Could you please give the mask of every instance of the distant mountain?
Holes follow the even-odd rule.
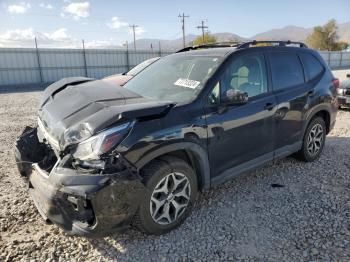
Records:
[[[246,41],[250,39],[261,40],[280,40],[305,41],[308,35],[312,32],[313,28],[306,28],[290,25],[285,27],[276,29],[269,30],[255,35],[249,38],[245,38],[235,34],[227,32],[219,33],[213,33],[217,40],[217,42],[236,41]],[[158,50],[160,44],[162,49],[173,50],[177,50],[182,48],[183,43],[181,38],[172,40],[152,39],[140,39],[136,40],[137,49],[151,49],[151,43],[154,50]],[[338,33],[340,41],[344,41],[350,43],[350,22],[338,24]],[[193,41],[198,35],[191,34],[186,36],[186,45],[190,45]],[[133,44],[134,43],[130,43],[128,48],[132,48]]]
[[[171,41],[170,45],[174,47],[176,49],[181,48],[183,45],[183,41],[182,37],[177,39],[176,39],[172,41]],[[185,36],[186,44],[187,45],[188,45],[192,42],[197,38],[197,35],[190,34]]]
[[[183,40],[182,38],[178,38],[173,40],[155,39],[137,39],[136,42],[137,49],[151,49],[151,44],[153,48],[153,50],[158,50],[159,48],[159,43],[164,51],[165,49],[170,50],[176,50],[180,49],[183,45]],[[236,41],[246,41],[247,39],[240,36],[232,33],[225,32],[223,33],[217,33],[211,34],[216,37],[217,42]],[[191,34],[187,35],[186,35],[185,39],[186,41],[186,45],[192,45],[192,42],[200,35],[196,35]],[[133,48],[133,42],[129,44],[129,48]]]
[[[250,38],[257,40],[287,40],[300,41],[304,41],[308,35],[312,32],[312,29],[295,26],[290,25],[282,28],[277,29],[273,29],[268,31],[257,34]]]
[[[155,39],[137,39],[136,42],[137,49],[151,49],[151,47],[155,50],[159,50],[159,46],[160,44],[162,50],[176,50],[180,49],[183,45],[183,40],[182,38],[178,38],[173,40]],[[190,45],[194,40],[197,36],[195,35],[189,34],[191,35],[186,35],[185,39],[186,41],[186,45]],[[129,44],[129,48],[133,48],[133,42]]]
[[[223,33],[217,33],[211,34],[216,37],[217,42],[237,41],[239,42],[243,41],[247,41],[249,39],[245,38],[244,38],[236,34],[225,32]]]
[[[301,41],[305,41],[307,37],[313,30],[313,28],[305,28],[291,25],[282,28],[276,29],[274,29],[254,35],[251,39],[262,40],[284,40]],[[348,23],[344,23],[338,24],[338,32],[339,40],[341,41],[350,42],[350,22],[346,22]]]

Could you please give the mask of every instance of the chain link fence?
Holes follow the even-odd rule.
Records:
[[[327,62],[331,69],[350,69],[350,52],[332,51],[321,51],[319,52],[325,61]]]
[[[94,78],[101,78],[105,76],[125,72],[141,62],[152,57],[164,56],[172,53],[171,51],[129,50],[105,49],[57,49],[13,48],[0,48],[0,86],[32,84],[40,84],[44,85],[58,80],[65,77],[76,76],[82,76]]]
[[[105,76],[125,72],[144,60],[154,57],[168,55],[174,51],[169,51],[159,50],[155,51],[147,50],[135,50],[101,49],[54,49],[32,48],[0,48],[0,86],[24,85],[29,84],[46,85],[65,77],[76,76],[84,76],[94,78],[101,78]],[[322,56],[332,69],[350,68],[350,52],[325,52],[320,52]]]

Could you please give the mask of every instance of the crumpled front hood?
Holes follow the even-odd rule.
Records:
[[[65,149],[66,143],[64,136],[65,132],[74,126],[83,125],[93,135],[110,126],[119,123],[144,117],[159,117],[167,113],[169,109],[174,105],[170,102],[161,102],[142,97],[126,89],[101,80],[94,80],[86,78],[67,78],[59,81],[51,85],[44,91],[39,110],[39,118],[49,136],[57,142],[61,150]]]

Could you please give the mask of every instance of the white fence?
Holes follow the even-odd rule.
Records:
[[[101,78],[108,75],[125,72],[142,61],[152,57],[168,55],[172,51],[158,51],[142,50],[138,51],[128,50],[104,49],[55,49],[15,48],[0,48],[0,86],[20,85],[29,84],[43,84],[53,82],[65,77],[74,76],[85,76],[95,78]],[[320,52],[322,56],[332,69],[341,68],[350,68],[350,52]]]

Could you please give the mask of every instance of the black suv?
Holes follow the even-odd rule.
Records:
[[[38,128],[27,127],[16,143],[15,151],[19,172],[28,181],[30,193],[41,215],[73,234],[86,235],[104,235],[132,224],[149,234],[163,234],[177,227],[188,215],[198,196],[198,192],[224,182],[240,174],[253,170],[269,161],[290,155],[294,153],[305,161],[312,161],[318,158],[324,146],[326,135],[334,125],[338,106],[336,94],[339,83],[318,53],[301,43],[279,41],[264,43],[254,41],[230,46],[216,44],[187,48],[177,53],[164,57],[141,72],[122,88],[104,81],[85,78],[67,78],[50,85],[43,93],[38,112]]]

